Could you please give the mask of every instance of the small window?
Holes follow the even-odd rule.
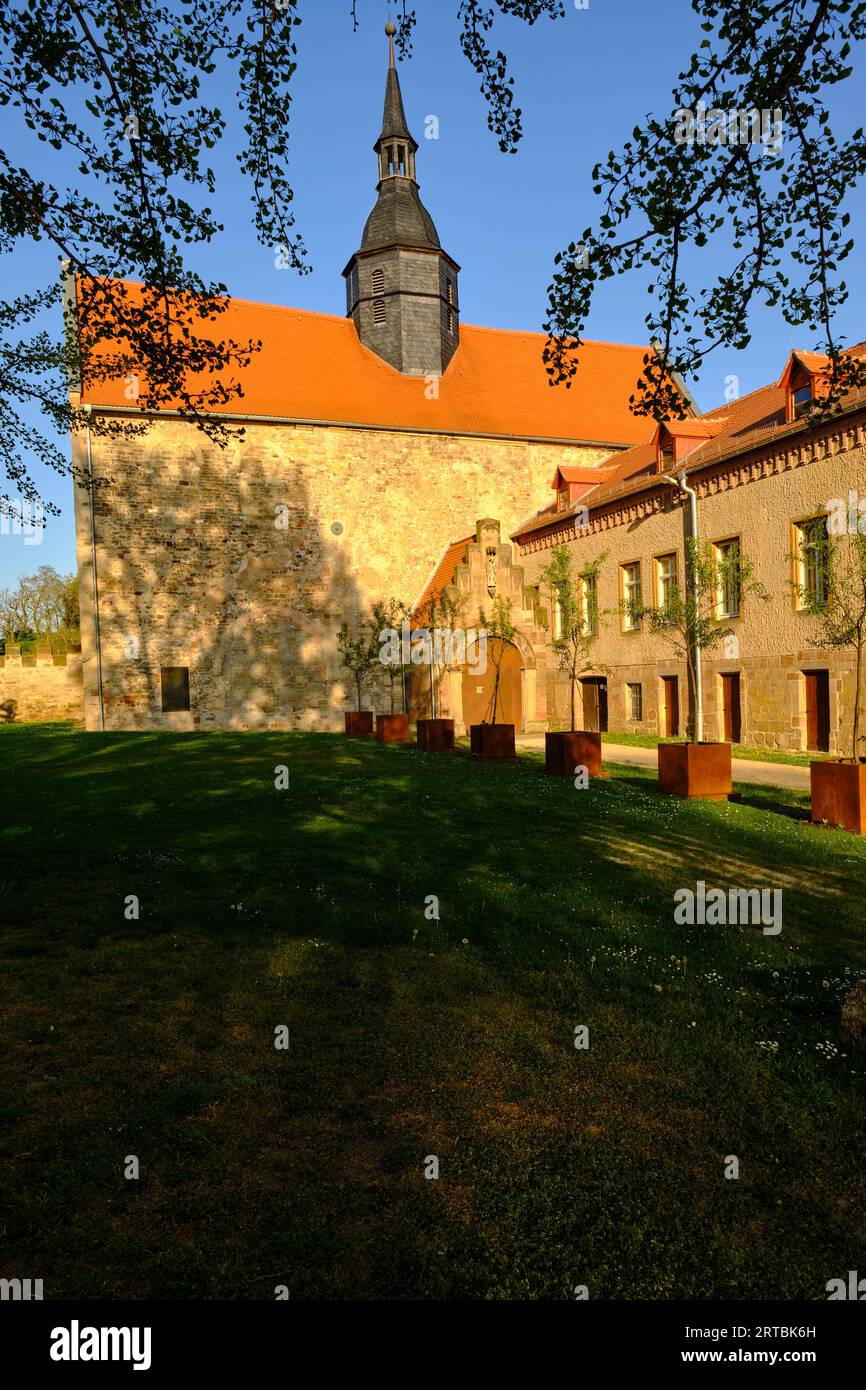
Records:
[[[668,610],[675,595],[677,586],[677,560],[675,552],[656,557],[656,597],[657,605],[660,609]]]
[[[641,722],[643,717],[642,708],[642,683],[626,683],[626,692],[627,718],[630,722]]]
[[[569,506],[569,486],[566,485],[558,490],[557,495],[557,511],[561,512],[567,510]]]
[[[373,303],[373,318],[375,324],[383,324],[386,320],[386,308],[384,299],[376,299]]]
[[[829,587],[828,580],[829,558],[828,524],[826,515],[803,520],[795,526],[797,549],[795,558],[797,573],[798,607],[804,608],[812,604],[823,605],[827,603]]]
[[[740,543],[738,537],[717,542],[714,548],[716,567],[716,616],[720,619],[740,618],[741,597]]]
[[[795,390],[791,394],[792,412],[792,419],[798,419],[806,413],[812,401],[812,386],[810,381],[809,383]]]
[[[169,667],[161,669],[162,712],[190,711],[189,667]]]
[[[580,581],[580,609],[583,631],[585,636],[596,636],[598,629],[598,601],[596,576],[594,575],[583,576]]]
[[[406,174],[406,147],[401,145],[398,150],[398,162],[399,172],[402,176]]]
[[[373,295],[382,295],[384,292],[384,270],[381,268],[377,268],[372,271],[371,286]]]
[[[620,566],[621,582],[622,610],[622,625],[624,631],[636,631],[640,629],[640,610],[642,605],[641,590],[641,573],[639,561]]]

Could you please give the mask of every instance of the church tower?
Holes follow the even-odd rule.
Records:
[[[374,147],[378,160],[378,199],[366,223],[359,248],[344,271],[347,293],[347,314],[353,319],[361,342],[404,375],[435,376],[443,375],[459,343],[458,266],[442,248],[432,219],[420,199],[415,174],[418,145],[408,130],[395,60],[394,41],[396,27],[390,20],[385,29],[389,39],[389,58],[382,129]]]

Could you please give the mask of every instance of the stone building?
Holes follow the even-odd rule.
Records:
[[[442,247],[435,225],[420,200],[416,165],[420,152],[407,124],[392,45],[382,127],[376,143],[377,200],[346,270],[346,318],[233,300],[221,322],[221,337],[264,342],[243,375],[244,397],[220,412],[228,422],[244,425],[245,437],[222,450],[169,409],[150,416],[145,437],[110,438],[87,430],[72,439],[74,465],[95,487],[75,489],[86,727],[91,728],[338,728],[352,699],[351,680],[339,662],[336,635],[343,619],[352,624],[379,598],[415,599],[447,546],[479,517],[495,517],[505,536],[534,512],[556,469],[578,477],[645,438],[646,426],[627,408],[647,349],[602,343],[587,343],[573,390],[550,390],[542,361],[543,335],[469,326],[460,320],[457,264]],[[93,415],[142,419],[119,379],[84,395]],[[524,719],[541,720],[543,705],[526,698]]]
[[[682,581],[691,513],[675,476],[695,491],[698,536],[712,545],[719,562],[729,546],[740,547],[767,599],[720,585],[715,616],[731,633],[704,661],[704,737],[776,748],[825,750],[848,755],[856,689],[852,652],[820,649],[816,620],[803,611],[802,591],[821,597],[822,567],[814,560],[829,526],[843,513],[855,531],[866,510],[866,391],[853,392],[835,417],[810,420],[803,407],[821,392],[826,359],[815,353],[793,352],[778,381],[704,415],[659,426],[649,440],[609,460],[591,477],[558,472],[553,501],[511,533],[525,584],[537,585],[555,544],[572,549],[576,571],[603,554],[595,595],[583,594],[582,602],[597,605],[600,614],[593,663],[604,668],[581,683],[583,726],[664,736],[685,733],[689,707],[686,666],[661,636],[650,634],[646,621],[633,621],[637,602],[660,605],[667,585]],[[568,710],[568,684],[547,652],[544,702],[551,727],[564,727]],[[549,632],[557,621],[551,596],[540,584]],[[850,349],[860,356],[866,344]]]

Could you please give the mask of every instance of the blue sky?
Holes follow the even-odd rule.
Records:
[[[517,155],[502,155],[486,125],[486,106],[458,43],[457,0],[416,0],[415,56],[399,68],[409,124],[420,144],[418,172],[422,198],[433,216],[443,245],[459,263],[462,321],[508,328],[541,329],[554,253],[595,219],[598,201],[592,193],[592,164],[620,145],[647,112],[669,112],[671,86],[702,35],[686,0],[590,0],[588,9],[568,8],[564,22],[539,21],[533,28],[500,16],[492,34],[510,58],[526,134]],[[214,154],[219,186],[214,206],[226,229],[213,244],[194,253],[199,270],[225,282],[235,296],[338,314],[345,310],[342,268],[355,248],[375,195],[376,168],[372,145],[379,131],[387,57],[384,24],[389,8],[379,0],[357,0],[361,29],[353,34],[349,0],[307,0],[298,34],[299,66],[295,79],[291,167],[297,217],[315,270],[306,277],[275,268],[273,251],[257,246],[246,191],[232,154],[238,137],[230,73],[217,74],[215,101],[230,118],[226,139]],[[726,376],[737,375],[742,394],[779,374],[791,345],[810,345],[778,316],[762,309],[754,315],[752,344],[745,354],[716,356],[692,387],[703,409],[722,402]],[[25,546],[21,537],[0,535],[0,587],[46,562],[65,572],[75,567],[71,482],[40,474],[44,494],[62,506],[62,517],[49,520],[41,546]],[[644,315],[649,302],[640,284],[630,277],[601,287],[587,336],[633,343],[646,341]],[[850,199],[855,250],[844,274],[853,291],[838,326],[850,342],[866,337],[866,191],[860,187]],[[831,110],[838,137],[851,132],[866,111],[866,69],[833,93]],[[26,245],[15,252],[14,281],[23,289],[57,273],[53,248]],[[424,140],[425,118],[438,117],[439,140]],[[31,151],[11,150],[22,163]]]

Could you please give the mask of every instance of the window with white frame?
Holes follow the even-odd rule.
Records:
[[[638,631],[640,627],[641,589],[641,571],[640,562],[634,562],[620,566],[621,582],[622,614],[622,625],[624,631]]]
[[[584,634],[588,636],[596,636],[598,629],[598,609],[597,578],[595,574],[581,576],[580,584],[580,605],[581,621]]]
[[[730,538],[714,544],[714,551],[716,566],[716,616],[721,619],[740,618],[741,601],[740,538]]]
[[[655,558],[657,603],[658,607],[664,610],[668,609],[675,594],[677,583],[677,558],[675,552]]]
[[[827,601],[829,588],[828,581],[828,524],[826,515],[805,519],[795,525],[797,541],[796,561],[799,607],[805,607],[811,604],[825,605]]]

